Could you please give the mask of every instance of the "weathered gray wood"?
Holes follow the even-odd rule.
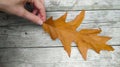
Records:
[[[30,26],[31,25],[27,26],[15,26],[10,28],[12,29],[6,29],[4,28],[0,29],[1,30],[0,35],[0,47],[38,47],[53,46],[62,46],[62,45],[59,40],[53,41],[51,39],[48,35],[49,34],[47,34],[43,31],[41,27],[37,26],[32,26],[34,25]],[[110,45],[120,45],[120,34],[119,36],[120,32],[120,28],[114,28],[106,27],[102,27],[100,28],[104,31],[100,34],[103,35],[110,36],[114,38],[112,39],[108,42]]]
[[[102,23],[100,22],[105,23],[107,23],[114,24],[118,22],[120,22],[120,10],[100,10],[98,11],[86,11],[86,15],[84,20],[83,23],[88,23],[92,22],[96,23],[97,26],[97,23]],[[0,13],[0,26],[10,25],[8,26],[13,25],[19,25],[22,24],[20,25],[31,24],[27,22],[30,22],[28,21],[27,21],[18,17],[10,15],[4,13]],[[59,17],[65,13],[65,11],[63,12],[58,11],[56,12],[47,12],[47,18],[50,18],[48,17],[53,16],[54,20],[55,19]],[[77,15],[81,12],[79,11],[68,11],[67,21],[69,21],[75,18],[76,16]]]
[[[73,47],[72,50],[71,57],[69,58],[66,53],[62,47],[56,48],[28,48],[30,49],[26,48],[18,48],[10,49],[12,48],[4,49],[0,49],[0,61],[1,67],[3,64],[3,67],[12,67],[10,66],[15,67],[37,67],[41,66],[50,67],[74,67],[72,66],[77,67],[81,66],[84,67],[119,67],[120,63],[119,64],[120,60],[120,55],[119,57],[120,51],[120,46],[114,46],[115,51],[110,52],[106,51],[101,51],[101,53],[99,54],[95,53],[93,50],[89,50],[88,53],[87,61],[84,61],[76,47]]]
[[[117,63],[113,61],[113,63],[111,62],[108,61],[110,60],[105,61],[105,60],[101,61],[91,61],[93,62],[89,61],[87,62],[83,61],[77,62],[65,62],[51,63],[28,63],[22,62],[24,63],[20,62],[15,62],[7,63],[3,63],[2,62],[1,67],[119,67],[120,65],[118,61]]]
[[[63,0],[65,1],[61,0],[45,0],[45,4],[47,12],[48,11],[53,11],[58,10],[56,11],[63,10],[83,10],[81,9],[90,10],[97,10],[106,9],[104,10],[111,9],[120,9],[120,0]]]
[[[0,19],[0,47],[37,47],[54,46],[62,46],[62,45],[59,40],[55,41],[52,41],[48,35],[44,33],[44,32],[41,27],[42,26],[38,26],[31,23],[28,23],[30,22],[18,17],[5,14],[1,13],[0,16],[1,16]],[[87,10],[85,19],[81,25],[80,29],[83,28],[100,28],[104,31],[100,34],[103,35],[110,36],[114,38],[108,42],[111,45],[120,45],[120,34],[119,36],[120,32],[120,11],[118,10],[112,10],[110,11],[88,11]],[[59,17],[65,13],[63,12],[47,12],[47,15],[48,17],[53,16],[54,18],[55,19]],[[74,18],[79,12],[80,11],[76,11],[72,12],[68,12],[67,22],[68,21],[74,19]]]
[[[63,0],[45,0],[45,5],[47,12],[47,17],[53,16],[54,18],[55,19],[59,17],[64,14],[65,11],[69,11],[68,14],[67,21],[74,19],[74,17],[80,12],[78,11],[83,9],[87,10],[85,19],[78,30],[79,30],[82,28],[96,28],[100,27],[103,31],[100,35],[105,35],[113,37],[108,43],[111,45],[119,45],[117,46],[113,46],[115,49],[115,51],[111,52],[105,51],[101,51],[101,53],[100,54],[96,54],[94,51],[90,50],[89,49],[88,54],[87,61],[84,61],[76,47],[72,47],[72,54],[70,58],[67,55],[62,46],[62,45],[59,40],[53,41],[50,38],[47,34],[45,34],[41,27],[42,26],[38,26],[32,23],[29,23],[30,21],[14,16],[9,15],[4,13],[0,13],[0,67],[120,67],[120,34],[120,0]],[[76,44],[72,44],[73,46]],[[14,48],[9,48],[12,47]]]

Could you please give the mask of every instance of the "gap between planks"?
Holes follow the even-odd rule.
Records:
[[[113,10],[117,11],[115,10],[120,10],[120,9],[93,9],[89,10],[85,9],[85,11],[115,11]],[[79,11],[83,11],[81,10],[55,10],[47,11],[46,9],[46,12],[67,12],[65,11],[70,12]],[[0,13],[6,13],[1,11],[0,11]]]
[[[23,49],[36,48],[65,48],[62,46],[39,46],[41,47],[37,46],[39,47],[0,47],[0,49],[19,49],[17,48]],[[120,45],[110,45],[114,47],[115,46],[120,46]],[[76,46],[70,46],[73,47],[78,47]]]

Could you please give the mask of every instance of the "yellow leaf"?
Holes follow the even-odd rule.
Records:
[[[112,38],[105,36],[98,36],[97,33],[98,35],[101,31],[101,29],[81,29],[80,31],[76,31],[76,28],[78,28],[80,24],[81,24],[83,20],[85,15],[85,11],[83,10],[75,19],[71,21],[66,23],[65,21],[66,19],[67,13],[66,13],[62,16],[56,20],[53,20],[51,16],[43,25],[43,28],[46,32],[50,34],[51,37],[54,41],[57,38],[61,40],[59,41],[61,41],[63,45],[65,50],[68,54],[70,57],[71,51],[71,43],[74,42],[75,42],[83,58],[86,60],[87,54],[88,49],[92,49],[96,51],[98,54],[100,51],[101,50],[105,50],[112,51],[114,50],[111,46],[106,44],[106,42],[110,39]]]

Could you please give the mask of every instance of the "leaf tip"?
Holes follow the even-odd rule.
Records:
[[[61,21],[65,22],[67,16],[67,12],[59,18],[55,20],[57,21],[61,20]]]

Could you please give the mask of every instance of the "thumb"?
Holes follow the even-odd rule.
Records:
[[[30,11],[25,10],[27,9],[22,8],[22,13],[19,14],[19,16],[27,19],[37,24],[42,25],[43,23],[42,19],[34,14],[29,12]],[[21,14],[21,15],[20,16],[20,14]]]

